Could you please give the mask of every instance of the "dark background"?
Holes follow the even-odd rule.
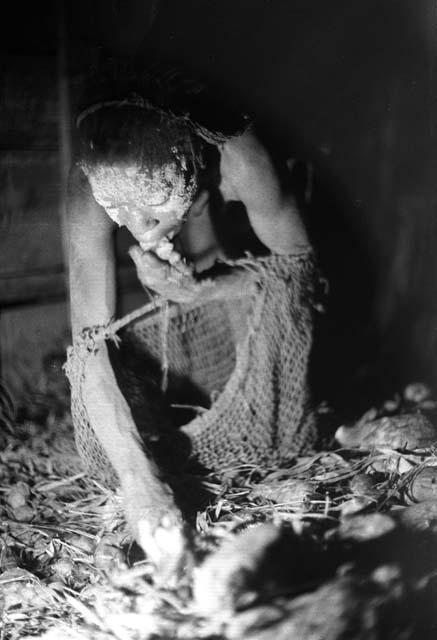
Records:
[[[4,376],[9,376],[24,338],[33,333],[40,344],[52,345],[60,325],[66,341],[62,248],[62,197],[69,154],[67,122],[73,109],[83,75],[101,56],[138,57],[146,66],[153,57],[165,60],[209,82],[222,95],[243,103],[280,152],[302,161],[294,177],[307,192],[305,216],[323,267],[331,282],[331,301],[320,327],[315,370],[323,395],[331,396],[339,404],[364,405],[417,379],[437,384],[437,292],[436,275],[437,199],[436,182],[437,158],[437,19],[434,0],[221,0],[104,1],[69,1],[7,4],[0,23],[0,151],[0,184],[1,194],[0,321],[4,337],[0,349]],[[58,318],[49,329],[52,314]]]

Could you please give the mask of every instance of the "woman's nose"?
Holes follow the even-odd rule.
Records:
[[[146,215],[143,213],[133,213],[128,216],[129,220],[126,220],[126,225],[133,234],[137,234],[141,235],[150,231],[156,227],[159,223],[159,220]]]

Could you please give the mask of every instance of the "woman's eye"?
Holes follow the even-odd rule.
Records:
[[[146,230],[150,230],[154,228],[159,224],[159,220],[150,216],[145,214],[141,211],[138,211],[133,214],[135,219],[140,223],[142,227],[148,229]]]
[[[153,218],[149,218],[146,223],[148,229],[152,229],[156,227],[159,223],[159,220]]]

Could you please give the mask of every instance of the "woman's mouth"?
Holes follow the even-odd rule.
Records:
[[[175,249],[172,241],[167,235],[158,240],[152,241],[140,241],[139,244],[143,251],[153,251],[158,258],[172,265],[178,265],[184,261],[180,253]]]
[[[160,242],[155,248],[154,250],[157,256],[162,260],[174,265],[182,261],[182,257],[174,248],[173,244],[168,237],[164,237]]]

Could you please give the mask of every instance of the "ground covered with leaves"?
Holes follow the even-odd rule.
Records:
[[[324,444],[322,451],[299,459],[290,468],[265,471],[252,467],[225,469],[220,477],[210,476],[200,479],[210,498],[198,513],[192,535],[193,565],[170,584],[156,583],[153,567],[132,542],[124,522],[120,497],[85,474],[75,449],[66,398],[44,392],[28,398],[26,411],[17,412],[6,391],[1,394],[0,477],[0,608],[2,619],[1,640],[17,638],[155,640],[159,639],[300,640],[436,638],[437,629],[437,457],[436,405],[426,387],[417,383],[368,413],[351,428],[339,428],[336,440]]]

